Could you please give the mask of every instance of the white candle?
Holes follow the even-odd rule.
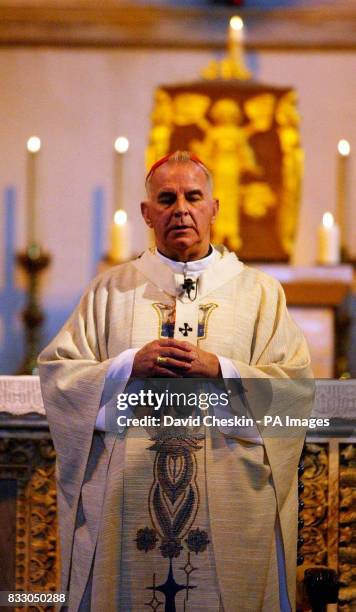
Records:
[[[28,151],[27,160],[27,246],[38,242],[37,227],[37,173],[36,169],[37,163],[37,157],[41,147],[41,140],[36,136],[31,136],[27,142],[27,153]]]
[[[243,42],[243,30],[244,26],[243,21],[239,16],[234,16],[230,19],[229,26],[229,46],[241,46]]]
[[[240,16],[233,16],[230,20],[228,34],[228,56],[227,60],[222,60],[222,74],[223,78],[236,78],[244,80],[248,79],[252,76],[245,65],[244,50],[244,23]]]
[[[123,159],[125,154],[129,148],[129,143],[128,139],[124,136],[120,136],[115,140],[114,147],[114,178],[113,201],[113,214],[116,210],[124,208],[123,189]]]
[[[339,226],[334,221],[333,215],[330,212],[326,212],[323,216],[322,224],[318,227],[318,238],[317,261],[321,264],[338,264],[340,261],[340,235]]]
[[[341,247],[345,249],[347,240],[346,239],[347,208],[348,202],[347,192],[348,186],[348,167],[349,163],[348,160],[351,149],[349,142],[343,139],[338,142],[337,150],[338,148],[337,161],[337,188],[336,217],[336,221],[340,228],[340,233]]]
[[[130,229],[127,217],[127,213],[123,210],[116,210],[114,217],[113,222],[110,228],[110,245],[109,256],[112,261],[116,263],[119,263],[130,258],[131,253],[130,244]]]

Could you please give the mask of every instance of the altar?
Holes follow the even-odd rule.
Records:
[[[330,266],[293,266],[285,264],[256,264],[257,267],[280,281],[286,294],[286,299],[289,311],[296,322],[303,332],[310,350],[312,367],[315,378],[328,378],[345,376],[348,372],[348,366],[346,354],[350,337],[350,329],[352,322],[341,314],[343,305],[347,296],[351,292],[354,280],[353,266],[345,264]]]
[[[59,586],[60,560],[58,546],[55,469],[55,455],[41,396],[38,376],[0,376],[0,590],[55,591]],[[309,430],[301,463],[299,492],[300,506],[299,514],[298,575],[302,578],[306,567],[328,567],[337,571],[341,585],[339,596],[339,610],[352,612],[356,603],[356,581],[350,569],[355,556],[356,520],[353,498],[356,480],[356,381],[318,380],[316,384],[316,400],[312,416],[332,419],[327,435],[315,429]],[[44,608],[31,606],[31,610]]]

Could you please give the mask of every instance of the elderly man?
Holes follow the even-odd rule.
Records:
[[[116,394],[145,378],[146,390],[153,378],[172,379],[170,384],[181,379],[214,379],[252,379],[263,382],[282,381],[277,394],[279,407],[288,405],[293,412],[308,414],[312,393],[288,386],[288,382],[311,377],[308,352],[303,336],[287,312],[284,293],[277,281],[245,265],[223,247],[213,247],[210,242],[210,228],[218,213],[218,202],[213,197],[210,173],[194,155],[179,151],[155,163],[146,180],[147,200],[140,205],[145,222],[155,231],[156,248],[145,251],[139,258],[111,269],[94,280],[65,326],[39,357],[42,391],[57,455],[57,473],[62,562],[62,588],[70,591],[69,612],[80,610],[117,610],[137,612],[143,610],[230,612],[285,611],[295,609],[297,466],[303,442],[301,435],[288,439],[274,438],[254,424],[247,434],[242,428],[194,434],[194,430],[156,430],[125,427],[116,432],[108,431],[105,411]]]

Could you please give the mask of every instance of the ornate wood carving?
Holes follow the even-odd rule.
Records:
[[[335,438],[321,443],[307,443],[303,455],[304,473],[300,476],[305,489],[299,494],[302,505],[299,515],[304,524],[299,531],[299,535],[304,541],[298,551],[303,558],[300,573],[301,577],[306,568],[314,566],[327,566],[338,571],[340,586],[338,608],[339,612],[353,612],[356,608],[356,574],[355,570],[356,550],[356,443],[343,443]]]
[[[356,495],[356,443],[352,444],[343,443],[339,445],[340,461],[339,514],[339,578],[341,585],[339,596],[340,605],[339,612],[353,612],[356,608]]]
[[[307,444],[303,455],[304,471],[302,478],[304,489],[299,498],[304,502],[304,506],[300,512],[300,517],[303,521],[304,525],[300,531],[300,536],[303,538],[304,542],[300,549],[300,552],[304,558],[303,566],[308,567],[315,565],[327,565],[327,532],[328,510],[328,448],[326,444]]]
[[[17,484],[16,515],[16,582],[13,588],[17,590],[35,591],[54,590],[58,589],[59,571],[56,504],[55,473],[55,455],[52,442],[47,439],[22,439],[8,438],[0,440],[0,477],[6,479],[15,479]],[[31,605],[32,610],[42,610],[43,608]]]

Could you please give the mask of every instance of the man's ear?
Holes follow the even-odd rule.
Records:
[[[216,219],[219,209],[219,201],[218,199],[214,199],[213,202],[213,215],[211,219],[211,223],[214,223]]]
[[[142,201],[140,205],[141,209],[141,213],[148,227],[152,228],[153,226],[153,225],[148,212],[148,206],[146,201]]]

